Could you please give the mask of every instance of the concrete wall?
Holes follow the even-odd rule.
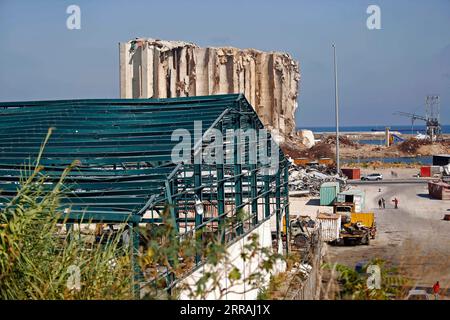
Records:
[[[119,44],[120,58],[120,92],[121,98],[160,98],[207,95],[234,93],[244,93],[246,97],[254,108],[266,127],[279,130],[281,140],[295,133],[295,123],[294,114],[297,107],[298,86],[300,80],[299,65],[289,54],[278,52],[265,52],[253,49],[239,49],[230,47],[210,48],[201,48],[192,43],[176,41],[166,41],[150,39],[137,39],[128,42]]]
[[[253,289],[244,282],[240,281],[234,287],[230,286],[227,275],[231,271],[222,266],[214,267],[210,265],[203,265],[182,281],[179,286],[188,284],[194,290],[195,284],[205,271],[213,271],[220,274],[222,279],[221,284],[221,288],[227,288],[226,294],[221,295],[218,288],[214,291],[208,294],[207,299],[212,300],[222,299],[227,300],[235,299],[240,300],[244,299],[249,300],[256,300],[258,293],[258,289]],[[241,239],[229,246],[227,250],[232,264],[238,268],[244,278],[255,272],[261,272],[258,266],[262,259],[259,255],[249,261],[245,261],[240,257],[243,247],[249,240],[250,235],[255,233],[259,234],[260,247],[272,247],[271,232],[271,219],[268,219],[257,228]],[[286,267],[284,263],[281,263],[274,268],[273,273],[284,272]],[[190,299],[188,290],[181,292],[180,299]],[[270,278],[270,274],[266,274],[265,279],[268,285]]]

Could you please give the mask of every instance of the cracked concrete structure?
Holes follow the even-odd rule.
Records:
[[[295,123],[294,114],[297,107],[297,100],[300,77],[299,64],[289,54],[280,52],[265,52],[253,49],[241,49],[230,47],[214,47],[202,48],[192,43],[179,41],[168,41],[140,38],[119,44],[120,58],[120,98],[161,98],[236,93],[244,93],[246,97],[254,108],[266,127],[279,130],[279,139],[282,141],[295,134]]]

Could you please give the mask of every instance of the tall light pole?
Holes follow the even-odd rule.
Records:
[[[336,47],[334,43],[332,45],[333,49],[334,63],[334,71],[335,93],[335,109],[336,131],[336,170],[339,175],[340,172],[340,165],[339,144],[339,105],[338,94],[337,73],[336,51]]]

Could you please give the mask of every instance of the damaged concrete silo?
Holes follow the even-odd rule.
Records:
[[[300,78],[299,65],[289,54],[278,52],[265,52],[253,49],[239,49],[231,47],[217,47],[201,48],[192,43],[177,41],[168,41],[140,38],[124,43],[120,43],[120,91],[121,98],[159,98],[193,96],[235,93],[244,93],[248,100],[253,105],[264,124],[269,128],[278,129],[281,141],[295,133],[295,123],[294,114],[297,107],[298,86]]]

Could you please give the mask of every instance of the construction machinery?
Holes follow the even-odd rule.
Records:
[[[291,220],[289,224],[290,230],[290,237],[296,247],[301,248],[306,248],[309,246],[310,240],[314,231],[316,227],[316,222],[308,216],[300,216],[297,218]]]
[[[365,213],[357,213],[353,212],[350,216],[350,222],[346,223],[342,223],[339,242],[341,242],[345,245],[354,244],[361,244],[368,245],[370,244],[370,240],[375,238],[376,234],[376,230],[375,217],[373,212]]]
[[[419,115],[412,113],[403,112],[399,111],[394,113],[394,115],[398,115],[408,117],[411,119],[412,128],[411,130],[413,134],[414,123],[416,120],[420,120],[426,122],[426,133],[429,137],[431,141],[435,141],[441,137],[442,131],[440,120],[440,95],[427,95],[425,103],[426,115],[424,116]]]
[[[375,216],[373,212],[363,213],[359,212],[355,212],[355,203],[351,202],[335,202],[333,206],[333,210],[335,214],[339,214],[341,217],[341,225],[339,239],[335,242],[346,244],[370,244],[370,240],[375,238],[376,232]]]

